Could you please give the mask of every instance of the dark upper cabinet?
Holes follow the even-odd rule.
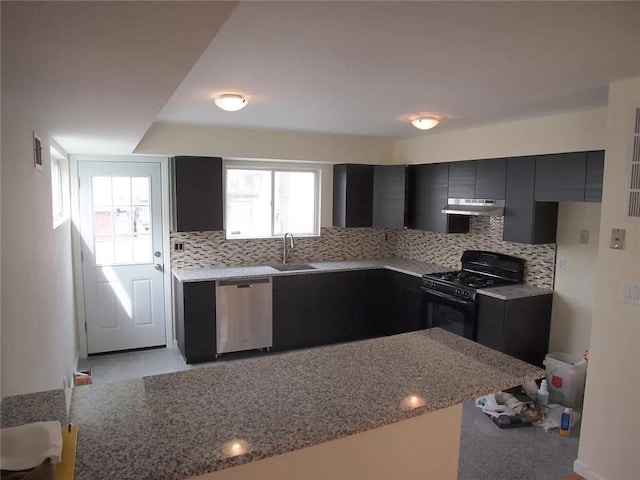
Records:
[[[536,202],[534,198],[535,188],[536,157],[520,157],[516,158],[508,158],[507,163],[506,202],[504,221],[503,240],[530,244],[555,243],[556,239],[557,219],[558,206],[557,202]]]
[[[552,308],[553,294],[547,294],[538,296],[507,300],[503,300],[483,295],[478,295],[477,330],[477,341],[481,344],[500,351],[519,359],[535,365],[541,366],[548,349]]]
[[[467,199],[474,198],[475,192],[476,164],[476,160],[469,161],[451,162],[449,164],[448,181],[448,198],[463,198]]]
[[[505,158],[494,159],[478,160],[475,164],[475,193],[474,198],[481,199],[505,200],[507,159]]]
[[[333,225],[340,227],[371,227],[372,223],[373,188],[373,165],[338,164],[334,165],[333,174]]]
[[[170,166],[171,170],[172,226],[172,231],[178,232],[189,231],[208,231],[223,230],[222,158],[181,156],[171,158]]]
[[[407,167],[402,165],[394,166],[373,166],[373,217],[372,226],[382,228],[403,228],[406,223],[406,205]]]
[[[584,200],[587,202],[602,202],[602,196],[603,179],[604,169],[604,151],[593,151],[587,153],[586,175],[585,196]]]
[[[195,282],[181,282],[174,278],[174,294],[176,337],[178,347],[187,363],[194,363],[214,359],[216,354],[216,311],[215,282],[211,281]]]
[[[585,201],[585,187],[587,156],[587,152],[578,152],[537,156],[536,160],[535,183],[535,200],[548,202],[569,201]]]
[[[469,217],[458,215],[448,215],[441,212],[447,203],[449,184],[449,163],[435,163],[413,166],[409,167],[408,223],[409,228],[427,231],[446,233],[465,233],[469,231]]]

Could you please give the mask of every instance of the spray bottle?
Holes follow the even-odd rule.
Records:
[[[538,389],[537,396],[538,403],[542,405],[546,405],[548,403],[549,399],[549,394],[547,386],[547,380],[543,379],[541,382],[540,388]]]

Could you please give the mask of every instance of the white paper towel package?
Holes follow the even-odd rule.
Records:
[[[1,460],[2,470],[16,471],[34,468],[42,463],[45,459],[49,458],[53,464],[60,463],[62,448],[61,422],[57,421],[49,421],[26,424],[19,427],[0,429]]]

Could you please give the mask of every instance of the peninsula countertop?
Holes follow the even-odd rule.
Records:
[[[544,377],[544,370],[440,329],[434,329],[386,337],[245,359],[219,362],[215,365],[185,371],[102,385],[83,386],[73,389],[67,420],[79,425],[76,471],[76,480],[125,479],[183,479],[300,449],[365,431],[457,404],[490,393]],[[3,399],[3,426],[12,426],[26,420],[59,419],[65,392],[49,394],[35,394]],[[29,411],[42,409],[45,398],[59,406],[46,409],[54,418],[30,415]],[[231,457],[228,450],[230,442],[247,447],[247,453]]]
[[[218,267],[173,268],[173,274],[176,279],[182,282],[190,282],[220,280],[244,279],[290,275],[301,275],[345,271],[378,269],[383,268],[419,277],[426,274],[456,270],[449,266],[398,257],[390,257],[381,259],[360,259],[318,262],[308,262],[314,269],[281,272],[267,265]],[[477,293],[505,300],[528,297],[553,293],[553,290],[526,284],[520,284],[509,286],[480,289]]]

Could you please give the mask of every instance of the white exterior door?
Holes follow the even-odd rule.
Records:
[[[80,161],[78,167],[80,187],[79,191],[85,315],[88,354],[166,345],[164,301],[161,194],[161,163],[153,163]]]

